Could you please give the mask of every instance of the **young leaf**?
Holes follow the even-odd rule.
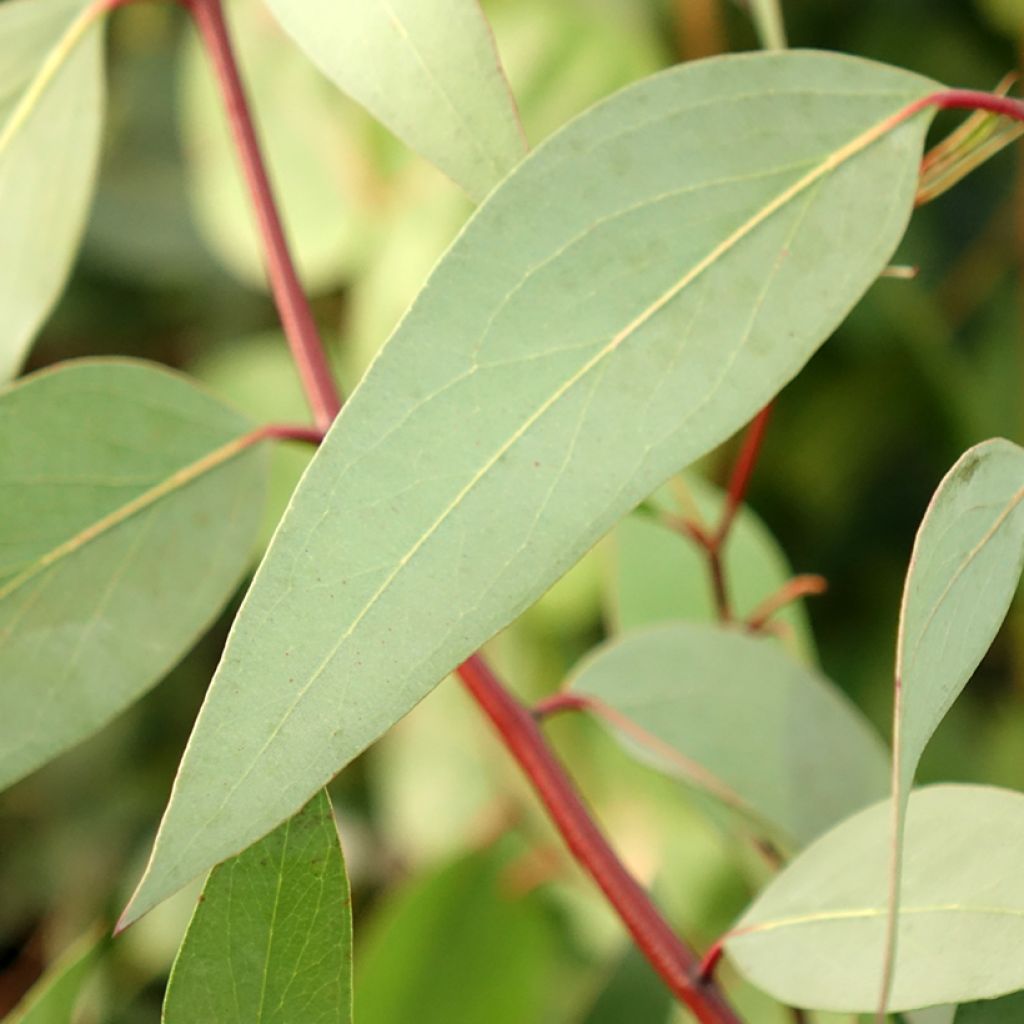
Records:
[[[530,156],[477,211],[367,374],[308,469],[245,603],[190,743],[146,878],[123,920],[130,921],[200,872],[272,828],[422,698],[450,669],[527,607],[627,511],[668,477],[736,431],[802,366],[886,264],[909,217],[927,116],[892,125],[907,103],[933,90],[932,82],[884,66],[829,54],[803,53],[717,59],[673,69],[625,90],[578,118]]]
[[[597,713],[632,750],[660,768],[706,789],[783,834],[785,846],[802,846],[841,819],[881,797],[887,788],[888,760],[884,745],[853,705],[822,676],[792,659],[773,639],[753,637],[711,625],[682,623],[649,628],[604,645],[584,661],[571,680],[571,692],[597,700]],[[611,710],[606,720],[600,709]]]
[[[694,544],[648,516],[636,515],[625,518],[613,531],[609,564],[608,606],[616,631],[622,633],[655,623],[684,620],[714,621],[717,615],[706,555]],[[775,593],[793,574],[784,553],[765,524],[749,506],[744,503],[736,517],[721,556],[737,617],[746,617],[766,598]],[[807,661],[814,661],[814,647],[804,603],[796,602],[783,608],[772,621],[785,625],[782,640],[790,651]],[[705,523],[718,523],[725,494],[695,473],[687,473],[682,484]],[[653,504],[676,515],[685,512],[673,498],[671,484],[650,499]]]
[[[250,561],[260,518],[266,460],[241,440],[252,425],[177,375],[139,362],[93,361],[69,364],[31,376],[0,394],[0,687],[0,787],[8,785],[101,727],[155,683],[183,655],[227,601]]]
[[[0,382],[17,374],[29,344],[60,294],[78,246],[92,194],[99,152],[103,115],[102,32],[86,11],[86,0],[10,0],[0,5],[0,239],[0,310]]]
[[[1004,618],[1019,582],[1024,561],[1024,450],[1004,439],[983,442],[966,452],[945,477],[933,497],[917,535],[905,585],[898,637],[893,735],[894,739],[893,791],[894,815],[891,878],[891,914],[899,904],[904,818],[913,777],[926,744],[984,656]],[[885,942],[881,977],[884,999],[897,949],[892,931]]]
[[[4,1018],[5,1024],[71,1024],[74,1012],[84,986],[91,976],[104,940],[93,932],[80,938],[54,962],[15,1008],[11,1015]]]
[[[1018,954],[1024,939],[1024,874],[1019,870],[1024,847],[1024,795],[991,787],[942,785],[916,790],[909,805],[904,896],[899,915],[899,949],[891,1001],[892,1011],[996,997],[1024,987],[1024,962]],[[726,938],[726,951],[746,977],[785,1004],[849,1012],[873,1012],[878,1000],[879,950],[885,934],[889,845],[889,804],[886,800],[843,822],[805,851],[764,891]]]
[[[1018,992],[1000,999],[972,1003],[958,1007],[952,1024],[1010,1024],[1015,1021],[1024,1020],[1024,992]]]
[[[214,869],[206,883],[170,977],[162,1018],[164,1024],[348,1024],[352,1021],[352,936],[349,885],[330,800],[323,790],[300,812],[252,847]]]
[[[514,101],[502,71],[491,32],[476,0],[304,0],[268,0],[268,6],[288,33],[326,75],[414,149],[436,165],[478,201],[522,159],[526,148]]]
[[[356,1018],[360,1024],[391,1024],[411,1020],[419,1024],[515,1024],[542,1019],[554,970],[554,943],[544,906],[535,899],[505,891],[500,873],[506,859],[495,848],[462,859],[416,881],[384,908],[373,922],[356,967]]]

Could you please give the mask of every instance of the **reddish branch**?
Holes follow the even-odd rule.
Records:
[[[285,332],[317,425],[325,431],[341,408],[341,397],[336,385],[308,302],[294,266],[258,141],[256,131],[224,18],[221,0],[180,0],[193,16],[216,74],[246,181],[251,195],[263,244],[267,274]]]
[[[474,655],[461,665],[457,672],[472,696],[491,721],[509,751],[529,779],[576,859],[597,883],[633,937],[636,944],[678,999],[687,1005],[701,1024],[738,1024],[739,1019],[713,984],[701,977],[700,961],[669,927],[644,890],[626,870],[600,831],[567,775],[546,742],[532,713],[510,694],[479,655]]]
[[[713,982],[699,978],[699,958],[672,931],[641,886],[629,875],[590,816],[561,765],[546,744],[532,715],[505,689],[480,655],[474,655],[457,670],[470,692],[498,730],[511,754],[523,768],[573,854],[606,894],[641,950],[675,995],[690,1008],[701,1024],[741,1024]],[[307,301],[296,275],[269,182],[219,0],[181,0],[193,16],[214,66],[262,235],[268,272],[276,303],[317,422],[317,428],[264,427],[260,436],[318,441],[342,405]]]

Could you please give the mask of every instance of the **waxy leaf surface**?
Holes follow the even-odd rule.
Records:
[[[894,749],[893,796],[895,811],[893,831],[891,913],[899,906],[903,851],[903,833],[908,796],[920,757],[931,736],[976,669],[1002,623],[1019,583],[1024,560],[1024,450],[1009,441],[997,439],[984,442],[967,451],[946,475],[931,501],[916,538],[905,585],[898,638],[894,714]],[[882,986],[888,985],[892,959],[899,956],[896,933],[892,930],[886,940]]]
[[[514,101],[502,72],[492,34],[476,0],[287,0],[268,0],[268,6],[288,33],[328,77],[402,139],[479,200],[521,160],[527,150]]]
[[[673,69],[637,84],[581,116],[528,157],[469,221],[341,414],[305,475],[245,602],[190,742],[146,877],[125,919],[130,921],[205,869],[271,829],[421,699],[444,675],[545,591],[625,513],[669,476],[736,431],[804,364],[884,267],[904,230],[911,208],[927,115],[891,128],[891,118],[933,83],[888,67],[833,55],[805,53],[718,59]]]
[[[352,931],[349,889],[344,861],[329,796],[322,790],[305,808],[252,847],[214,869],[208,879],[172,971],[164,1004],[163,1024],[350,1024],[352,1017]]]
[[[598,701],[596,715],[635,753],[656,766],[706,789],[780,833],[789,848],[802,846],[845,817],[882,797],[888,781],[888,756],[881,739],[847,698],[819,673],[797,662],[774,640],[706,624],[680,623],[642,629],[601,647],[583,662],[571,679],[571,691]]]
[[[0,269],[0,382],[17,374],[30,343],[61,292],[78,246],[93,190],[102,129],[104,98],[101,27],[80,22],[86,0],[10,0],[0,5]]]
[[[910,801],[906,833],[906,863],[898,924],[899,948],[891,1000],[892,1011],[996,997],[1024,987],[1024,960],[1018,955],[1024,940],[1024,875],[1019,868],[1024,847],[1024,795],[991,787],[942,785],[915,791]],[[787,1005],[852,1012],[872,1012],[877,1004],[882,950],[886,930],[891,806],[886,800],[843,822],[807,849],[762,893],[727,938],[726,951],[747,978]]]
[[[0,787],[8,785],[100,728],[160,679],[188,649],[225,604],[251,560],[262,507],[266,459],[261,452],[238,447],[252,424],[177,375],[139,362],[91,361],[69,364],[31,376],[0,393]]]

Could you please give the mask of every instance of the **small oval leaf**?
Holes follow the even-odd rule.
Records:
[[[601,647],[582,663],[571,679],[571,691],[597,701],[597,715],[634,751],[656,766],[701,787],[766,824],[789,848],[802,846],[841,819],[883,796],[888,778],[888,756],[881,739],[843,694],[816,672],[795,661],[773,639],[751,636],[707,624],[680,623],[648,628]]]
[[[899,950],[890,1006],[893,1012],[995,997],[1024,988],[1024,960],[1018,955],[1024,941],[1024,874],[1019,869],[1024,850],[1024,795],[992,787],[945,785],[916,790],[911,797],[906,830],[906,863],[899,919]],[[886,800],[841,823],[796,858],[759,897],[726,938],[726,951],[747,978],[787,1005],[842,1012],[873,1012],[877,1004],[880,956],[887,918],[890,806]]]

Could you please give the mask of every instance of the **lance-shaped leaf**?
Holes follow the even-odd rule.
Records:
[[[1024,851],[1024,795],[992,787],[943,785],[915,791],[909,805],[904,895],[899,914],[899,949],[891,1001],[893,1011],[997,997],[1024,987],[1024,875],[1019,868]],[[890,808],[886,800],[842,823],[806,850],[763,892],[726,938],[726,951],[746,977],[784,1003],[807,1008],[853,1012],[873,1012],[878,1000],[879,952],[885,935],[887,910]]]
[[[736,431],[805,363],[886,264],[909,218],[927,117],[899,118],[907,102],[932,90],[931,82],[885,66],[824,53],[729,57],[672,69],[625,90],[581,116],[539,148],[492,194],[459,236],[337,420],[305,475],[243,607],[186,754],[146,879],[124,920],[129,921],[206,868],[268,831],[421,699],[446,673],[547,589],[627,511],[673,473]]]
[[[1008,441],[997,439],[981,443],[964,454],[943,480],[931,501],[916,538],[904,590],[898,637],[894,717],[894,814],[891,892],[893,913],[899,902],[903,830],[907,801],[917,766],[927,742],[976,669],[1002,623],[1019,582],[1024,561],[1024,450]],[[899,955],[894,931],[887,937],[880,976],[883,990],[890,984],[893,958]]]
[[[647,628],[602,646],[584,661],[571,680],[571,691],[591,701],[594,713],[632,752],[658,767],[701,787],[765,824],[789,848],[802,846],[841,819],[882,797],[888,778],[888,756],[881,739],[844,695],[815,671],[795,661],[776,641],[706,624],[680,623]]]
[[[103,117],[102,32],[87,12],[85,0],[9,0],[0,6],[0,272],[0,382],[17,373],[29,344],[62,290],[82,233],[95,179]]]
[[[101,727],[162,677],[220,611],[249,564],[260,519],[265,472],[264,454],[248,448],[249,422],[179,376],[143,363],[89,360],[36,374],[0,393],[0,701],[0,787],[14,781]]]
[[[524,157],[526,147],[514,101],[501,68],[492,35],[477,0],[286,0],[268,0],[268,6],[288,33],[327,76],[415,150],[434,163],[478,201]]]
[[[172,970],[163,1010],[163,1024],[350,1024],[352,1017],[352,929],[348,879],[329,797],[322,791],[301,811],[255,845],[215,869],[209,877]]]
[[[54,962],[15,1008],[11,1015],[4,1018],[5,1024],[72,1024],[75,1009],[82,994],[83,988],[91,976],[103,944],[102,936],[91,932],[75,942]]]

